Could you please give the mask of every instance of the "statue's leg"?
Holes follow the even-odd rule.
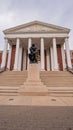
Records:
[[[37,63],[37,55],[35,53],[35,63]]]

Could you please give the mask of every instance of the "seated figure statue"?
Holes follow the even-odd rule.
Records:
[[[31,48],[30,46],[30,51],[29,55],[30,63],[37,63],[38,62],[37,59],[37,55],[38,51],[36,47],[35,48],[35,44],[32,44]]]

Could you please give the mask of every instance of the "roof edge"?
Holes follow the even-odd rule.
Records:
[[[5,34],[10,31],[11,31],[22,28],[23,26],[26,27],[30,25],[36,24],[40,24],[48,27],[50,26],[51,27],[55,27],[53,28],[60,29],[58,28],[63,29],[67,31],[67,33],[69,33],[71,29],[64,27],[56,25],[43,22],[35,20],[36,21],[33,21],[26,23],[16,26],[3,30],[4,35]]]

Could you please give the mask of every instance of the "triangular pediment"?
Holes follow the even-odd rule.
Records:
[[[53,32],[51,33],[58,32],[62,32],[60,33],[64,32],[68,32],[69,34],[70,29],[69,29],[62,27],[54,25],[41,22],[37,21],[34,21],[29,23],[21,25],[20,25],[16,27],[11,28],[4,31],[4,33],[23,33],[36,32]]]

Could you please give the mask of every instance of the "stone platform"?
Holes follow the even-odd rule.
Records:
[[[29,67],[28,74],[26,82],[24,82],[24,83],[20,88],[18,91],[20,95],[31,96],[47,96],[48,94],[48,89],[47,88],[43,83],[40,78],[40,64],[30,64]]]

